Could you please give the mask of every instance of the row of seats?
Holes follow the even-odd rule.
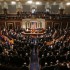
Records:
[[[43,70],[70,70],[70,63],[58,63],[60,62],[56,63],[54,66],[51,62],[50,66],[47,65],[47,63],[45,63],[45,66],[40,69]]]
[[[8,40],[3,39],[0,35],[0,70],[17,70],[15,69],[20,70],[29,70],[30,60],[31,53],[31,49],[30,45],[32,44],[28,43],[28,38],[26,37],[24,41],[23,37],[22,35],[22,39],[19,35],[18,37],[18,34],[21,34],[15,31],[13,32],[16,32],[16,36],[12,31],[5,30],[7,31],[2,31],[2,35],[5,35],[10,41],[13,37],[14,43],[13,44],[9,44]]]
[[[21,67],[15,67],[4,65],[0,65],[0,70],[29,70],[29,66],[28,68],[26,65],[24,65]]]
[[[50,29],[48,30],[50,31],[46,30],[46,36],[42,38],[40,38],[41,43],[40,41],[39,46],[39,52],[38,56],[39,58],[40,70],[60,70],[64,69],[65,70],[69,70],[70,68],[70,31],[68,30],[64,31],[63,29],[61,33],[60,29],[58,33],[57,29],[56,32],[54,30]],[[52,45],[51,43],[52,40]]]

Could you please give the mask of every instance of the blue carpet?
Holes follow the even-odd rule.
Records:
[[[39,65],[38,61],[37,50],[36,52],[34,47],[31,53],[31,61],[30,66],[30,70],[39,70]]]

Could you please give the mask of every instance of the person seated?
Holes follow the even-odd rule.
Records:
[[[70,70],[70,62],[67,62],[67,66],[68,70]]]
[[[49,70],[49,66],[48,66],[47,62],[45,62],[45,66],[42,67],[41,70]]]
[[[51,57],[50,55],[51,60],[50,61],[54,63],[55,63],[55,54],[54,56],[53,52],[51,52]]]
[[[54,70],[55,68],[55,66],[53,62],[50,62],[50,70]]]
[[[40,57],[40,61],[39,62],[42,67],[43,67],[45,63],[45,58],[43,54],[41,59]]]
[[[60,64],[59,60],[56,60],[56,62],[54,70],[60,70]]]
[[[67,61],[70,61],[70,51],[67,51]]]
[[[55,59],[60,61],[60,55],[57,51],[56,57],[57,58]]]
[[[51,61],[51,58],[50,53],[47,53],[47,55],[45,59],[45,60],[49,65]]]
[[[29,69],[26,64],[25,62],[21,69],[22,70],[29,70]]]
[[[64,62],[65,63],[61,63],[60,70],[68,70],[66,63]]]

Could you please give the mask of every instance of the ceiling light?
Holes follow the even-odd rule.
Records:
[[[36,5],[41,5],[42,3],[38,1],[37,0]]]
[[[11,4],[14,5],[17,3],[15,1],[11,1]]]
[[[66,5],[69,6],[70,4],[70,2],[67,2]]]
[[[29,4],[32,4],[32,1],[30,0],[25,3]]]

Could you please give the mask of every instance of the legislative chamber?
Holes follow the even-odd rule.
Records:
[[[68,0],[0,0],[0,70],[70,70],[70,1]]]

